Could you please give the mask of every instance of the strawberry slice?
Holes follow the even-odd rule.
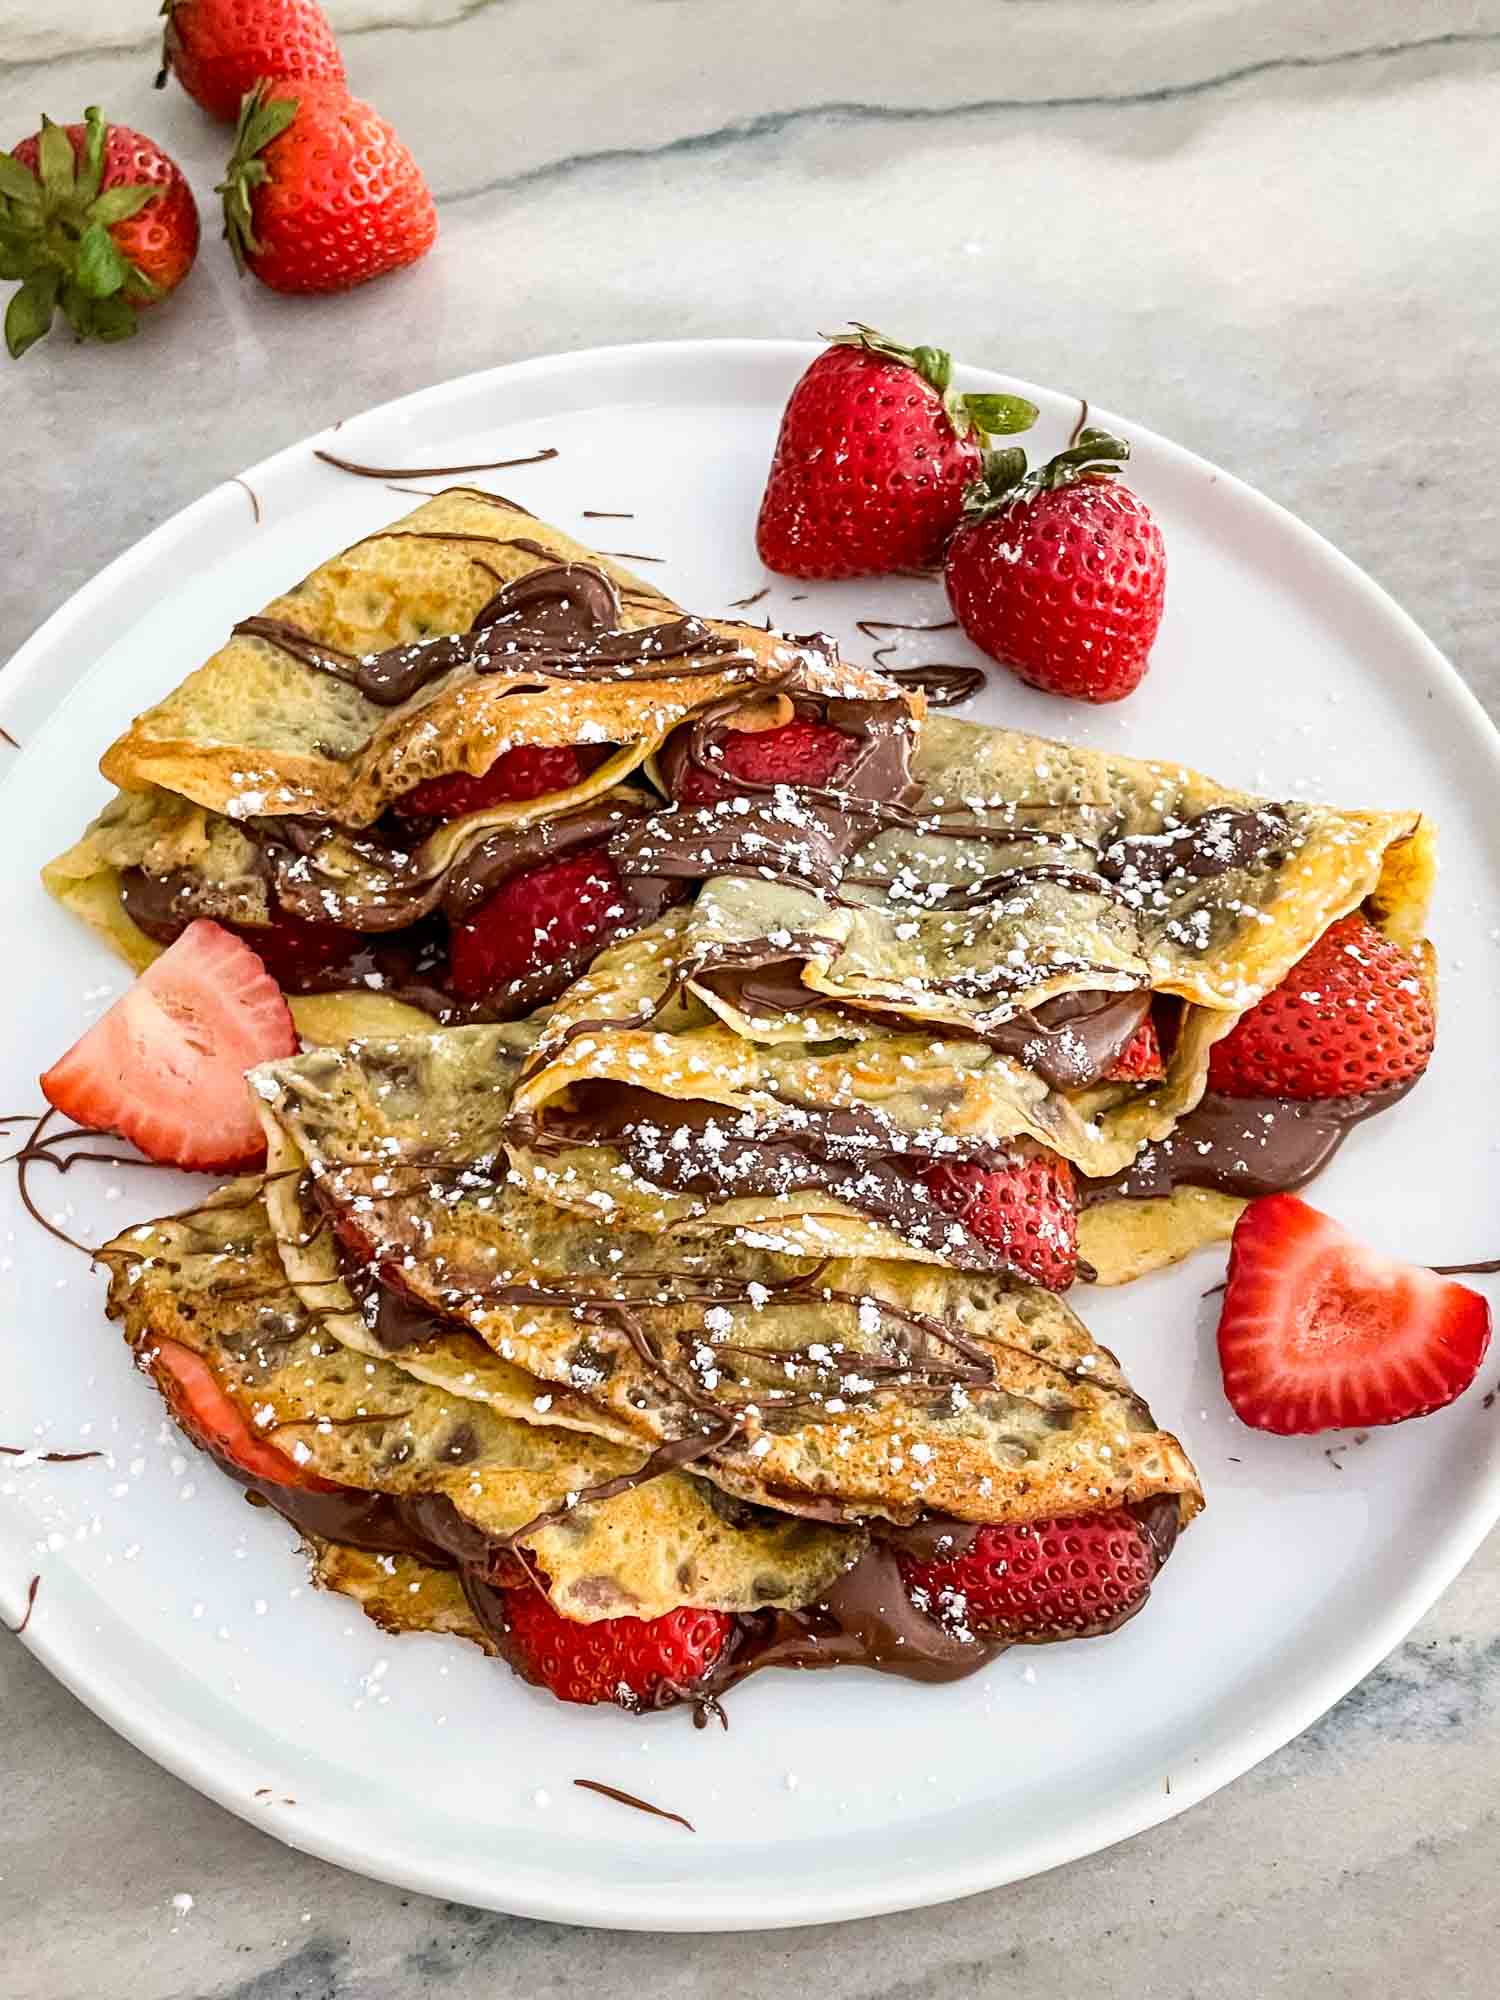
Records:
[[[82,1126],[121,1134],[154,1161],[186,1168],[239,1168],[263,1158],[265,1139],[242,1078],[254,1064],[295,1053],[298,1039],[284,998],[255,952],[212,920],[199,919],[172,945],[41,1079],[48,1102]]]
[[[898,1556],[902,1576],[917,1605],[944,1623],[960,1626],[983,1638],[1020,1642],[1060,1639],[1112,1628],[1137,1611],[1148,1595],[1160,1562],[1149,1533],[1131,1512],[1121,1509],[1039,1523],[985,1525],[961,1556],[929,1561]]]
[[[1326,1215],[1289,1194],[1272,1194],[1250,1203],[1236,1225],[1217,1336],[1226,1396],[1243,1423],[1283,1435],[1390,1424],[1425,1415],[1450,1403],[1472,1383],[1490,1342],[1490,1309],[1486,1300],[1466,1286],[1376,1253]]]
[[[510,1660],[523,1677],[564,1701],[587,1705],[611,1701],[632,1710],[665,1706],[691,1692],[722,1655],[737,1622],[729,1612],[684,1606],[649,1621],[627,1616],[583,1624],[563,1617],[540,1590],[528,1586],[504,1592]]]
[[[454,773],[421,782],[393,802],[391,809],[400,816],[451,819],[501,803],[525,801],[575,787],[609,754],[604,746],[556,746],[522,745],[502,753],[483,774]]]
[[[857,739],[845,732],[809,718],[798,717],[780,727],[760,732],[729,731],[717,742],[721,755],[712,774],[690,763],[684,765],[677,792],[679,802],[690,805],[710,804],[733,794],[734,782],[816,788],[828,787],[849,762],[858,746]]]
[[[203,1358],[182,1344],[165,1338],[143,1350],[143,1359],[179,1425],[201,1449],[228,1460],[246,1475],[276,1484],[325,1491],[336,1490],[334,1484],[302,1468],[294,1459],[255,1434]]]
[[[1106,1075],[1104,1081],[1156,1082],[1164,1079],[1166,1072],[1158,1031],[1152,1018],[1148,1015],[1141,1023]]]
[[[974,1162],[944,1162],[923,1174],[923,1184],[936,1203],[963,1223],[978,1239],[1003,1253],[1012,1271],[1049,1289],[1061,1291],[1073,1282],[1077,1269],[1077,1218],[1075,1181],[1070,1163],[1040,1148],[1034,1153],[1015,1156],[994,1168]]]
[[[1425,1070],[1433,1052],[1435,1029],[1433,1008],[1418,964],[1356,911],[1333,924],[1280,983],[1210,1051],[1209,1088],[1233,1096],[1275,1096],[1314,1099],[1354,1096],[1412,1081]]]
[[[508,983],[546,967],[582,964],[631,919],[636,907],[602,847],[582,850],[513,875],[466,920],[454,927],[451,940],[449,983],[454,993],[465,999],[480,999]]]

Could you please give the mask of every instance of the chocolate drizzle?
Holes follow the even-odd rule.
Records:
[[[1159,1199],[1170,1195],[1177,1186],[1198,1186],[1246,1198],[1301,1188],[1325,1166],[1354,1126],[1399,1102],[1415,1084],[1416,1079],[1359,1097],[1313,1100],[1238,1098],[1207,1092],[1195,1108],[1184,1114],[1167,1137],[1146,1146],[1126,1169],[1105,1179],[1079,1180],[1080,1204],[1088,1207],[1109,1199]]]
[[[585,1779],[574,1779],[572,1783],[575,1787],[596,1793],[616,1802],[644,1813],[676,1823],[691,1833],[696,1832],[692,1823],[681,1815],[659,1807],[618,1788],[602,1782]]]
[[[313,456],[335,468],[358,477],[382,480],[438,477],[511,468],[550,461],[560,456],[557,448],[544,448],[532,454],[496,461],[446,466],[412,467],[373,467],[348,460],[316,447]]]

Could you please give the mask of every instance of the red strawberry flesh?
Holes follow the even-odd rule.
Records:
[[[556,746],[522,745],[505,752],[481,774],[454,773],[421,782],[396,800],[391,810],[404,817],[428,817],[448,820],[501,803],[522,802],[570,789],[580,784],[608,753],[602,746]]]
[[[932,1616],[988,1640],[1027,1642],[1071,1637],[1112,1628],[1136,1611],[1147,1596],[1159,1565],[1153,1539],[1133,1513],[1120,1509],[1036,1523],[1008,1523],[982,1527],[963,1554],[927,1562],[900,1557],[902,1576],[918,1605]]]
[[[566,1702],[589,1705],[610,1701],[631,1709],[661,1707],[690,1694],[719,1660],[735,1628],[736,1618],[724,1611],[683,1607],[648,1621],[628,1616],[585,1623],[562,1617],[541,1590],[529,1586],[504,1593],[509,1657],[522,1676]]]
[[[985,1243],[1003,1253],[1012,1270],[1049,1289],[1062,1290],[1072,1283],[1077,1271],[1077,1221],[1075,1181],[1070,1164],[1059,1157],[1038,1149],[1035,1153],[1015,1156],[996,1168],[975,1162],[945,1162],[925,1172],[922,1183],[935,1202]]]
[[[590,957],[631,920],[635,906],[606,852],[594,847],[515,874],[452,933],[449,982],[455,995],[476,1000],[548,966],[570,964]]]
[[[1358,911],[1339,920],[1313,945],[1277,988],[1250,1010],[1210,1052],[1209,1087],[1227,1095],[1325,1099],[1360,1095],[1412,1082],[1426,1069],[1434,1047],[1435,1018],[1420,966]]]
[[[1488,1348],[1491,1310],[1483,1296],[1452,1280],[1378,1254],[1329,1217],[1291,1195],[1273,1194],[1250,1203],[1236,1225],[1217,1337],[1226,1395],[1241,1420],[1256,1428],[1287,1435],[1386,1425],[1421,1416],[1452,1402],[1473,1380]]]
[[[203,1449],[228,1460],[247,1476],[276,1484],[325,1491],[334,1490],[331,1483],[301,1468],[293,1458],[255,1433],[204,1359],[180,1342],[161,1338],[142,1350],[142,1361],[156,1381],[182,1429]]]
[[[858,748],[857,739],[825,723],[800,717],[776,728],[760,732],[728,731],[717,743],[718,756],[709,755],[710,770],[691,763],[684,764],[677,791],[678,800],[687,805],[710,804],[733,794],[736,783],[763,786],[783,785],[806,788],[826,788],[835,782]]]

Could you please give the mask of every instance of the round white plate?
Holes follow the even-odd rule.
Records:
[[[1500,1355],[1460,1403],[1427,1421],[1354,1439],[1273,1440],[1240,1428],[1223,1402],[1213,1352],[1215,1253],[1118,1293],[1077,1292],[1074,1302],[1198,1462],[1210,1500],[1137,1621],[1106,1641],[1012,1653],[968,1683],[932,1690],[866,1675],[767,1675],[734,1694],[729,1732],[552,1703],[454,1640],[384,1637],[346,1603],[308,1589],[292,1535],[183,1444],[102,1315],[102,1280],[19,1211],[10,1172],[0,1193],[0,1444],[105,1449],[108,1459],[51,1466],[0,1458],[0,1615],[17,1622],[31,1575],[42,1579],[25,1643],[100,1716],[185,1780],[293,1845],[411,1888],[532,1916],[651,1929],[756,1928],[848,1918],[959,1897],[1078,1857],[1183,1810],[1285,1742],[1369,1671],[1438,1595],[1500,1512],[1500,1426],[1482,1410]],[[1500,874],[1496,734],[1436,650],[1370,581],[1294,518],[1178,447],[1101,414],[1135,444],[1130,476],[1162,522],[1171,564],[1166,617],[1146,685],[1125,705],[1100,711],[1049,700],[996,673],[977,716],[1191,763],[1267,794],[1432,810],[1442,824],[1446,869],[1433,929],[1447,960],[1442,1039],[1430,1076],[1406,1104],[1353,1136],[1316,1198],[1380,1245],[1429,1261],[1494,1252],[1495,1158],[1471,1137],[1500,1126],[1493,1032]],[[2,1109],[38,1105],[35,1077],[125,984],[122,967],[43,895],[36,870],[75,837],[106,794],[94,761],[116,731],[214,649],[230,626],[335,549],[417,503],[318,463],[308,442],[250,471],[263,522],[238,484],[220,486],[121,558],[46,624],[0,680],[19,755],[0,744],[0,934],[8,943]],[[596,545],[664,558],[646,574],[703,612],[771,586],[752,612],[795,630],[826,628],[866,660],[857,617],[943,618],[941,586],[901,580],[798,586],[764,577],[753,551],[753,518],[781,407],[811,348],[726,341],[599,350],[503,368],[412,395],[313,441],[365,462],[413,466],[504,457],[553,444],[557,460],[483,479]],[[38,1171],[38,1196],[89,1240],[193,1197],[175,1176],[81,1167],[64,1182]],[[610,1782],[689,1816],[695,1835],[574,1789],[577,1776]],[[977,373],[966,386],[1024,389],[1045,411],[1035,445],[1055,449],[1076,415],[1068,399]],[[946,633],[902,643],[901,659],[970,656]],[[628,510],[627,520],[585,520],[583,509]]]

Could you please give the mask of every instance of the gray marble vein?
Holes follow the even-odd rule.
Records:
[[[477,366],[595,342],[664,336],[801,334],[854,314],[1121,410],[1198,449],[1295,509],[1393,590],[1500,715],[1500,535],[1488,447],[1500,394],[1500,201],[1493,161],[1500,106],[1500,0],[1058,0],[830,1],[752,8],[732,0],[347,0],[337,7],[352,83],[398,125],[440,194],[444,234],[426,266],[340,301],[284,301],[235,280],[205,209],[205,249],[184,293],[136,343],[87,352],[57,342],[0,371],[9,561],[0,601],[0,660],[106,561],[209,486],[337,416]],[[594,1934],[442,1904],[359,1880],[293,1852],[189,1791],[117,1739],[0,1636],[0,1990],[11,2000],[403,2000],[406,1995],[800,1995],[865,2000],[1071,1992],[1216,2000],[1367,1996],[1372,1988],[1466,2000],[1492,1995],[1500,1925],[1500,1544],[1494,1537],[1409,1640],[1302,1738],[1192,1813],[1088,1862],[948,1909],[781,1936],[705,1939]],[[224,136],[177,93],[153,94],[154,5],[0,0],[0,143],[91,102],[162,137],[206,195],[224,159]]]

